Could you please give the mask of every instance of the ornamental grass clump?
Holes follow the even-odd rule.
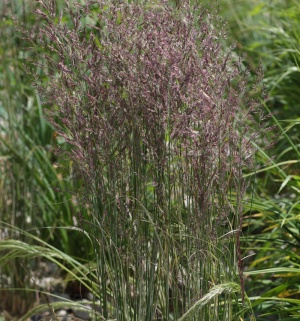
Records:
[[[226,34],[223,30],[224,25],[212,7],[211,11],[183,0],[176,6],[167,1],[154,2],[148,1],[116,3],[109,1],[67,3],[64,13],[58,13],[54,1],[39,0],[40,7],[37,11],[45,20],[37,35],[30,35],[43,58],[42,66],[48,77],[46,82],[38,81],[36,85],[45,102],[53,106],[48,110],[48,116],[60,138],[68,147],[59,150],[72,161],[76,177],[83,183],[82,214],[78,223],[90,236],[92,255],[98,276],[97,291],[101,304],[103,319],[130,320],[237,320],[243,312],[244,293],[239,236],[241,231],[243,199],[247,184],[242,175],[242,168],[251,166],[252,153],[251,142],[256,136],[251,115],[256,104],[245,96],[246,81],[240,63],[234,60],[231,51],[224,49],[223,44]]]

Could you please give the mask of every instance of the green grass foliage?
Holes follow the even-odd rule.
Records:
[[[300,5],[298,1],[248,1],[221,1],[222,11],[227,15],[230,28],[230,38],[234,38],[237,44],[236,51],[245,57],[245,63],[253,69],[262,64],[264,72],[264,81],[268,95],[268,100],[265,105],[266,110],[270,110],[272,114],[270,124],[275,125],[275,134],[276,138],[272,147],[266,150],[259,147],[257,155],[257,162],[261,167],[252,175],[255,179],[255,189],[251,206],[245,214],[245,245],[250,256],[245,260],[247,292],[253,302],[252,306],[256,314],[256,320],[297,320],[300,314],[299,299],[299,224],[300,206],[299,202],[300,192],[300,157],[299,127],[300,105],[299,86],[300,80],[299,65],[300,57],[299,37]]]

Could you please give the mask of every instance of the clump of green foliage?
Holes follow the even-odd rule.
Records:
[[[268,99],[265,105],[266,110],[271,111],[273,116],[269,120],[270,125],[276,125],[277,138],[271,149],[267,150],[260,148],[257,155],[257,162],[261,167],[256,173],[256,187],[252,205],[245,214],[247,223],[245,227],[245,245],[250,256],[247,260],[247,273],[246,284],[247,292],[253,301],[252,305],[258,320],[290,320],[299,318],[299,288],[298,284],[299,274],[299,218],[300,210],[299,197],[300,189],[299,108],[300,98],[298,93],[300,81],[299,64],[300,60],[299,33],[300,5],[298,1],[254,1],[250,3],[242,2],[237,3],[230,0],[222,2],[223,9],[229,18],[230,33],[237,42],[237,51],[245,56],[245,62],[255,69],[261,62],[264,69],[264,80],[268,93]]]
[[[37,92],[31,85],[32,80],[25,67],[29,53],[28,44],[16,30],[16,21],[22,25],[34,27],[38,25],[38,19],[34,12],[35,4],[30,1],[10,1],[1,1],[0,6],[0,165],[0,220],[18,229],[31,230],[33,235],[37,236],[70,254],[79,255],[78,246],[74,246],[74,236],[63,229],[55,229],[59,226],[73,225],[72,216],[76,215],[76,207],[69,202],[71,195],[66,191],[71,189],[72,183],[62,179],[62,170],[56,166],[61,161],[48,149],[56,143],[53,127],[44,119],[44,112]],[[31,278],[29,272],[36,263],[19,257],[16,261],[6,260],[5,256],[1,256],[0,283],[1,290],[5,291],[7,287],[20,289],[27,288]],[[0,292],[1,299],[0,310],[8,310],[13,314],[22,315],[34,301],[34,295],[23,294],[19,291],[7,291],[6,294]],[[6,225],[0,224],[0,242],[5,239],[19,236],[20,240],[30,242],[30,238],[23,235],[12,233]],[[64,190],[66,193],[56,193],[55,189]]]

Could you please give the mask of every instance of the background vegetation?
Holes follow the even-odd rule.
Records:
[[[240,297],[232,292],[238,291],[239,278],[235,270],[230,279],[208,285],[203,293],[192,293],[189,300],[183,303],[177,300],[183,294],[178,284],[165,278],[155,291],[148,288],[154,285],[150,283],[145,285],[149,292],[148,302],[143,304],[123,289],[117,302],[137,307],[151,305],[153,298],[149,293],[159,293],[158,298],[175,297],[169,304],[176,310],[169,317],[176,320],[195,303],[196,312],[208,303],[219,304],[219,312],[210,307],[205,310],[204,320],[225,320],[241,318],[245,320],[299,320],[299,220],[300,216],[299,125],[300,120],[299,93],[299,39],[300,4],[296,1],[239,1],[221,0],[219,13],[228,20],[227,47],[236,42],[235,54],[244,56],[243,64],[252,71],[262,66],[268,99],[261,102],[267,112],[271,110],[272,116],[268,120],[270,126],[275,125],[276,140],[270,148],[263,148],[275,138],[267,134],[264,141],[258,142],[256,160],[259,167],[255,172],[243,173],[245,177],[252,178],[255,184],[245,197],[242,243],[246,294],[249,299],[244,303],[249,312],[244,315]],[[97,245],[92,238],[97,233],[93,229],[99,222],[84,225],[87,237],[83,237],[80,222],[86,222],[91,212],[91,201],[82,189],[85,180],[81,178],[73,179],[77,168],[71,160],[58,157],[50,150],[54,146],[64,146],[64,142],[57,137],[56,131],[44,118],[44,110],[25,65],[30,51],[28,42],[23,40],[15,29],[13,17],[29,28],[39,28],[41,22],[39,17],[33,13],[36,3],[29,1],[3,1],[0,5],[0,58],[0,103],[1,149],[0,184],[1,200],[0,207],[1,298],[1,308],[17,318],[24,315],[36,300],[33,292],[23,292],[24,288],[38,289],[31,277],[41,269],[41,261],[50,260],[64,269],[63,277],[69,280],[75,278],[85,285],[94,296],[94,305],[106,292],[119,290],[127,283],[134,282],[135,271],[127,271],[128,280],[119,279],[120,284],[108,291],[105,283],[99,284],[97,269],[101,272],[97,255]],[[153,243],[163,241],[163,253],[168,253],[177,241],[174,236],[184,232],[179,229],[188,225],[177,217],[172,217],[172,243],[166,236],[170,229],[155,238]],[[126,306],[121,306],[119,319],[138,319],[138,314],[132,316]],[[147,228],[140,223],[141,235],[148,236],[156,230],[151,227],[161,224],[152,222]],[[221,313],[223,303],[231,300],[239,305]],[[254,72],[250,76],[249,93],[253,90],[255,79]],[[169,282],[173,283],[176,295],[168,294]],[[151,311],[140,311],[141,315],[147,315],[149,320],[154,319]],[[138,211],[143,214],[141,222],[150,220],[146,211]],[[158,212],[161,204],[153,202],[153,212]],[[114,255],[103,263],[110,268]],[[171,261],[175,270],[184,264]],[[212,265],[217,264],[222,256],[211,252],[217,259]],[[164,311],[170,311],[170,307],[158,302]],[[212,269],[205,275],[212,283]],[[133,227],[128,227],[128,233],[137,233]],[[148,281],[155,270],[148,269]],[[38,73],[48,82],[46,75],[37,69]],[[148,187],[140,192],[144,195],[150,192]],[[110,307],[106,307],[106,316],[111,314]],[[231,242],[228,250],[235,251]],[[138,251],[138,248],[131,248],[130,252]],[[105,270],[104,274],[117,272]],[[147,260],[152,261],[151,251]],[[113,263],[120,270],[123,266]],[[191,319],[195,311],[189,311]],[[112,203],[112,212],[117,213]],[[160,264],[169,264],[167,259]],[[109,184],[116,183],[112,178]],[[140,283],[133,286],[145,286]],[[219,288],[212,287],[220,284]]]
[[[248,221],[245,243],[251,256],[247,261],[246,283],[248,287],[247,292],[253,299],[253,307],[256,312],[257,320],[291,320],[299,318],[299,289],[298,285],[299,269],[299,187],[299,115],[300,111],[298,90],[299,86],[299,30],[300,6],[297,1],[255,1],[251,3],[227,1],[224,10],[229,18],[230,31],[230,38],[237,41],[237,52],[243,55],[247,65],[256,68],[261,62],[264,72],[264,80],[268,94],[268,100],[264,107],[272,112],[270,123],[275,124],[278,137],[271,149],[258,151],[257,160],[261,167],[256,174],[256,185],[253,197],[252,207],[245,215]]]

